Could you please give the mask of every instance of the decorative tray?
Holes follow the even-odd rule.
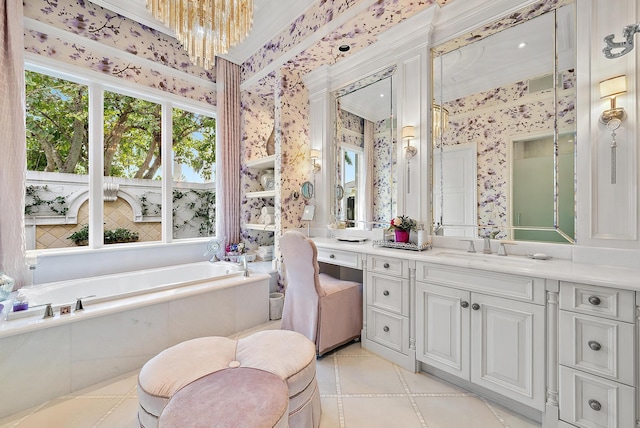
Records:
[[[378,246],[399,249],[411,250],[416,251],[422,251],[430,249],[431,247],[429,243],[426,243],[420,246],[416,244],[412,243],[401,243],[392,241],[377,240],[373,241],[373,245]]]

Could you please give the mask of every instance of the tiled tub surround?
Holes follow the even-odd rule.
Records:
[[[369,243],[347,243],[328,238],[314,238],[318,248],[318,259],[321,263],[362,269],[365,302],[362,346],[367,349],[407,369],[426,371],[498,402],[541,422],[544,427],[563,427],[575,417],[589,421],[603,420],[602,426],[634,428],[637,413],[637,378],[612,375],[604,369],[588,371],[582,361],[598,361],[601,367],[620,364],[620,373],[633,373],[637,350],[637,319],[632,316],[640,306],[640,271],[637,266],[638,251],[608,250],[616,253],[614,264],[606,257],[598,261],[603,249],[588,249],[565,245],[518,243],[510,256],[506,257],[496,255],[498,241],[492,240],[493,254],[466,253],[466,242],[449,238],[436,239],[436,244],[445,244],[430,251],[416,252],[377,247]],[[563,310],[577,313],[577,319],[587,319],[587,327],[570,340],[558,340],[563,331],[560,323]],[[523,255],[547,250],[553,257],[549,260],[535,260]],[[632,335],[620,336],[614,324],[631,324]],[[566,357],[575,352],[581,356],[575,363]],[[580,409],[579,413],[569,415],[568,408]],[[480,248],[483,240],[477,240],[476,248]],[[594,339],[603,347],[590,344]],[[566,373],[576,374],[576,380]]]
[[[55,314],[54,318],[42,319],[42,315],[0,322],[0,373],[6,393],[0,401],[0,417],[28,408],[54,398],[139,368],[150,358],[162,350],[182,341],[197,337],[214,335],[227,336],[269,321],[269,275],[253,274],[248,278],[240,275],[86,306],[84,310],[66,315]]]

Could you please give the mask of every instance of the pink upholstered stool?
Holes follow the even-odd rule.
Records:
[[[315,344],[300,333],[282,330],[269,330],[256,333],[238,340],[222,337],[205,337],[189,340],[168,348],[149,360],[141,369],[138,379],[138,395],[139,405],[138,418],[140,428],[156,428],[161,413],[172,397],[191,384],[214,373],[237,367],[258,369],[272,373],[287,383],[289,403],[288,422],[290,428],[319,428],[321,413],[320,393],[317,386]]]
[[[159,417],[159,428],[246,428],[288,428],[288,407],[289,397],[287,383],[278,376],[262,370],[251,368],[228,368],[205,376],[191,383],[180,390],[173,396]]]

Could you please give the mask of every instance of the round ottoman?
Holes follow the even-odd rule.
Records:
[[[189,340],[168,348],[149,360],[142,368],[138,377],[138,399],[139,403],[138,418],[140,428],[157,428],[159,416],[172,397],[189,384],[213,373],[235,367],[259,369],[274,374],[286,382],[288,388],[289,408],[288,425],[292,428],[319,428],[321,413],[321,403],[316,377],[316,355],[315,344],[300,333],[284,330],[265,330],[237,340],[223,337],[205,337]]]
[[[288,389],[285,381],[276,375],[262,370],[250,368],[228,368],[208,375],[193,382],[178,391],[171,399],[160,415],[158,428],[208,428],[212,427],[223,428],[284,428],[288,427]]]

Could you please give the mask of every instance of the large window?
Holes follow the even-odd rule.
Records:
[[[44,73],[38,71],[25,72],[27,107],[27,180],[25,214],[28,249],[42,249],[90,245],[96,248],[106,244],[137,243],[212,236],[215,230],[215,118],[198,106],[159,99],[157,94],[138,88],[114,88],[106,84],[86,83],[80,78]],[[173,129],[171,136],[162,135],[166,129]]]

